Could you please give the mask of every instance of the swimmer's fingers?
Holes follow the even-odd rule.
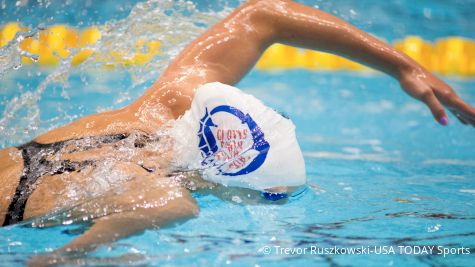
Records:
[[[462,124],[466,125],[470,124],[469,122],[465,120],[462,116],[455,111],[454,110],[450,110],[453,114]]]
[[[461,119],[467,122],[467,124],[469,124],[475,127],[475,108],[471,106],[462,100],[460,99],[459,98],[456,104],[456,109],[458,114]]]
[[[466,125],[470,125],[474,127],[475,127],[475,120],[472,120],[468,118],[469,117],[463,115],[455,109],[450,109],[450,110],[454,115],[462,124]]]
[[[429,108],[430,109],[433,116],[436,120],[438,122],[442,125],[447,125],[448,121],[448,117],[443,106],[439,101],[433,92],[429,90],[425,92],[420,96],[420,100],[424,102]]]
[[[401,85],[408,94],[425,103],[430,109],[436,121],[445,126],[448,122],[448,118],[444,106],[452,112],[463,124],[475,126],[475,108],[463,101],[450,86],[430,73],[420,69],[416,70],[412,69],[411,71],[402,74],[400,80]]]
[[[459,120],[461,122],[466,125],[471,125],[475,127],[475,108],[470,105],[464,101],[450,88],[443,91],[443,93],[440,92],[440,90],[435,90],[437,96],[444,104]]]

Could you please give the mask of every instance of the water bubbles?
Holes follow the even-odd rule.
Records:
[[[73,223],[73,220],[69,219],[71,220],[66,220],[61,223],[64,225],[69,225]]]
[[[441,226],[440,224],[435,224],[437,225],[430,226],[427,228],[427,232],[432,233],[432,232],[436,232],[440,230]]]
[[[47,87],[56,82],[60,87],[67,87],[71,72],[73,56],[85,50],[92,51],[92,55],[79,65],[76,71],[86,87],[92,82],[85,78],[86,74],[107,72],[103,62],[110,62],[112,67],[125,69],[132,79],[132,87],[116,88],[119,96],[112,107],[97,107],[96,112],[107,111],[132,100],[131,96],[126,94],[135,88],[156,79],[167,64],[187,43],[205,30],[205,25],[212,25],[226,14],[230,9],[219,13],[198,11],[190,1],[147,1],[138,4],[133,8],[127,18],[120,20],[110,20],[102,26],[98,26],[101,37],[98,41],[90,43],[80,49],[69,49],[70,55],[65,58],[60,58],[59,64],[49,72],[51,74],[42,79],[40,71],[36,75],[43,80],[36,89],[31,88],[29,95],[21,94],[19,98],[7,100],[4,105],[6,112],[0,119],[0,128],[11,129],[2,139],[2,145],[17,144],[21,141],[30,139],[35,133],[31,131],[26,135],[21,129],[35,126],[40,129],[48,128],[52,126],[49,122],[40,120],[39,116],[40,112],[39,100]],[[37,40],[39,36],[39,32],[47,28],[43,25],[39,25],[30,32],[18,32],[11,42],[0,48],[0,79],[9,72],[18,70],[23,67],[22,60],[28,59],[32,62],[42,61],[39,56],[20,49],[20,45],[30,38]],[[135,51],[145,55],[155,49],[151,61],[137,65],[129,63],[135,56]],[[63,115],[59,115],[51,120],[58,122],[68,122]],[[41,1],[42,8],[46,8],[52,3],[49,1]],[[117,57],[111,56],[121,54],[125,56],[118,61]],[[69,95],[62,91],[62,97],[68,99]],[[20,0],[13,3],[21,4],[26,1]],[[177,99],[170,99],[171,104],[175,103]],[[20,111],[26,111],[27,117]],[[66,116],[70,121],[73,116]],[[61,108],[58,104],[58,114]],[[70,25],[71,28],[79,25]]]
[[[65,87],[62,87],[61,91],[61,95],[64,99],[69,100],[70,100],[70,96],[69,95],[65,89]]]
[[[234,202],[239,204],[242,203],[242,199],[238,196],[232,196],[232,199],[230,199]]]
[[[138,4],[132,11],[130,16],[122,20],[110,21],[100,27],[101,40],[82,48],[93,51],[92,55],[75,70],[85,87],[91,83],[104,81],[88,77],[100,76],[106,70],[101,62],[112,62],[116,68],[121,68],[132,77],[134,88],[156,79],[175,54],[191,40],[202,32],[208,25],[212,25],[225,15],[226,11],[222,13],[209,13],[196,11],[192,2],[176,1],[148,1],[143,4]],[[155,201],[146,201],[147,187],[136,199],[134,205],[129,206],[114,202],[105,204],[105,196],[118,195],[129,189],[123,185],[135,177],[119,169],[118,163],[129,162],[137,162],[134,157],[137,151],[133,142],[137,137],[132,135],[120,143],[118,148],[113,149],[113,155],[103,161],[97,161],[93,169],[81,169],[81,173],[87,173],[84,183],[79,186],[65,178],[66,189],[61,192],[51,192],[58,197],[57,203],[61,208],[74,206],[65,212],[58,212],[46,218],[36,220],[31,223],[32,227],[44,227],[53,224],[70,225],[77,221],[86,222],[108,214],[145,208],[153,208],[166,205],[172,200],[183,197],[184,191],[175,183],[164,183],[155,187],[163,187],[166,194]],[[56,67],[46,70],[27,69],[30,76],[42,82],[35,88],[27,88],[16,97],[4,102],[4,113],[0,120],[0,129],[9,129],[3,138],[15,142],[25,141],[45,127],[39,116],[42,111],[39,103],[45,91],[53,84],[58,85],[61,91],[61,96],[65,99],[70,98],[66,89],[73,69],[72,56],[82,51],[69,50],[69,56],[60,59]],[[29,59],[34,62],[43,62],[44,58],[20,49],[20,45],[30,37],[39,38],[39,31],[45,30],[45,26],[39,26],[31,32],[19,32],[11,42],[0,48],[0,79],[6,74],[24,68],[21,60]],[[139,66],[125,64],[135,55],[129,53],[119,62],[113,58],[108,58],[113,52],[124,53],[137,50],[144,54],[152,49],[147,43],[160,41],[160,54],[151,61]],[[152,117],[165,120],[163,105],[147,109],[154,114],[136,113],[150,122]],[[131,100],[132,96],[128,92],[131,88],[112,88],[118,92],[114,105],[119,105]],[[96,148],[98,144],[92,139],[86,138],[82,140],[73,140],[68,144],[74,149],[88,147]],[[58,115],[49,121],[58,124],[65,121],[58,105]],[[159,152],[170,148],[172,143],[166,144],[157,142],[155,151]],[[57,160],[68,153],[65,149],[50,157]],[[98,106],[97,111],[109,110],[117,106],[103,107]],[[192,181],[189,186],[194,190],[200,185]],[[86,123],[87,130],[94,127],[94,123]],[[177,99],[173,98],[168,101],[171,105],[176,103]],[[42,1],[40,5],[51,5],[50,1]],[[233,201],[240,203],[241,199],[235,197]],[[20,5],[25,1],[20,0],[14,3]],[[97,153],[99,157],[106,157],[102,153]],[[188,180],[183,175],[178,179]],[[77,116],[67,117],[70,121]],[[146,45],[136,47],[141,42]],[[81,87],[73,90],[85,90]],[[48,123],[47,128],[54,126]],[[145,160],[139,160],[143,165]],[[153,146],[153,142],[146,145]]]
[[[137,249],[132,247],[132,248],[129,249],[129,252],[132,253],[136,254],[141,253],[141,251]]]
[[[196,184],[192,181],[190,183],[189,181],[188,188],[192,191],[198,190],[197,189],[197,188]]]
[[[20,241],[11,241],[13,242],[9,242],[8,245],[9,246],[21,246],[22,244],[22,242]]]
[[[32,61],[37,62],[39,59],[39,55],[31,55],[30,58]]]

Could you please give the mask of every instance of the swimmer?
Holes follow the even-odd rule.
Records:
[[[171,225],[197,216],[199,209],[188,188],[213,188],[215,181],[202,180],[194,174],[183,175],[185,182],[170,178],[173,159],[173,148],[169,147],[171,137],[161,133],[163,128],[186,114],[187,110],[193,109],[196,95],[202,91],[201,87],[219,89],[237,83],[252,68],[266,48],[275,43],[279,43],[337,54],[356,61],[383,72],[398,80],[405,92],[426,104],[437,122],[444,126],[448,124],[447,108],[464,124],[475,126],[475,109],[458,97],[451,87],[439,79],[407,56],[368,34],[329,14],[288,0],[252,0],[243,4],[220,22],[213,26],[192,42],[174,59],[155,83],[139,98],[129,105],[120,109],[87,116],[62,127],[50,131],[21,146],[6,148],[0,151],[0,223],[4,226],[41,217],[58,210],[71,209],[69,220],[91,214],[91,226],[81,235],[55,252],[59,254],[71,251],[89,251],[100,245],[142,232],[146,229]],[[254,150],[260,151],[247,166],[254,164],[253,169],[264,161],[258,156],[263,151],[270,151],[266,144],[268,135],[257,135],[252,137]],[[230,132],[230,135],[248,136],[259,132],[258,123],[233,109],[228,109],[228,113],[247,122],[251,132]],[[196,123],[202,122],[203,131],[214,122],[202,116]],[[273,190],[281,192],[291,191],[293,185],[284,183],[280,189],[277,185]],[[118,177],[111,186],[101,177]],[[201,149],[205,155],[216,146]],[[99,198],[93,190],[103,190]],[[212,116],[213,111],[205,109],[206,114]],[[271,189],[264,196],[272,195]],[[228,173],[229,178],[237,173]],[[211,137],[203,132],[205,138]],[[85,201],[91,198],[95,201]]]

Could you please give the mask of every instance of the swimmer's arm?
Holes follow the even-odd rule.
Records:
[[[95,221],[92,227],[88,229],[85,233],[74,240],[59,250],[57,252],[74,251],[87,251],[95,249],[98,245],[106,244],[133,235],[139,234],[148,229],[165,227],[171,224],[194,217],[197,213],[198,207],[192,198],[186,198],[184,197],[171,200],[165,205],[153,208],[144,208],[133,211],[118,213],[101,218]]]
[[[84,252],[92,250],[101,245],[110,243],[123,238],[141,233],[148,228],[153,227],[152,221],[147,217],[149,216],[135,212],[126,212],[107,216],[96,220],[92,226],[83,234],[72,241],[56,252],[60,253],[72,251],[79,251]]]
[[[327,13],[286,0],[282,5],[282,12],[278,10],[269,16],[273,18],[276,31],[275,41],[291,45],[334,53],[359,62],[390,75],[398,80],[405,91],[413,97],[425,103],[430,109],[435,119],[440,123],[444,125],[449,121],[443,106],[444,105],[458,117],[462,123],[475,125],[475,108],[461,100],[448,84],[443,82],[406,55],[383,42],[347,23]]]
[[[91,227],[83,234],[61,248],[51,253],[32,257],[28,262],[28,266],[50,266],[45,263],[69,264],[77,253],[84,253],[96,249],[98,246],[110,243],[130,236],[139,234],[148,229],[166,227],[194,217],[198,212],[198,207],[194,199],[185,192],[186,197],[171,199],[166,205],[113,214],[108,216],[97,219]]]
[[[94,223],[86,232],[63,247],[47,254],[41,254],[31,257],[28,261],[28,266],[37,266],[68,265],[72,263],[75,254],[81,254],[93,250],[101,245],[113,242],[122,238],[142,233],[146,229],[152,226],[149,219],[144,218],[139,214],[134,212],[129,212],[125,213],[120,213],[104,217],[97,220]]]
[[[287,0],[253,0],[242,5],[221,22],[213,26],[184,49],[170,65],[156,83],[140,100],[157,99],[163,104],[171,109],[176,118],[189,108],[196,87],[204,83],[217,81],[231,85],[238,82],[253,66],[267,47],[274,43],[284,43],[290,45],[334,53],[354,60],[386,73],[397,79],[408,94],[422,101],[428,105],[437,121],[445,124],[447,116],[441,103],[456,115],[463,123],[475,125],[475,109],[458,97],[451,87],[433,75],[407,56],[379,40],[330,14]]]
[[[75,255],[85,253],[94,249],[101,245],[113,242],[122,238],[142,233],[145,229],[153,227],[150,220],[137,212],[128,212],[126,213],[120,213],[104,217],[97,220],[94,223],[86,232],[63,247],[47,254],[41,254],[31,257],[28,261],[28,266],[38,266],[67,265],[71,264]]]

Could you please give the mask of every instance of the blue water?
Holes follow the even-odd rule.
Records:
[[[143,234],[118,241],[78,260],[89,265],[123,265],[127,264],[161,266],[298,266],[312,264],[324,266],[472,266],[475,259],[475,146],[474,129],[461,125],[451,115],[449,127],[436,125],[426,107],[404,94],[396,81],[382,75],[340,72],[314,72],[302,70],[278,72],[252,71],[238,86],[291,118],[297,126],[297,136],[305,156],[308,180],[308,190],[285,204],[240,205],[211,196],[195,195],[201,209],[199,217],[171,228],[147,231]],[[69,77],[69,88],[50,85],[39,102],[42,119],[38,130],[27,129],[15,140],[0,139],[1,147],[18,144],[51,127],[64,124],[77,117],[108,109],[124,106],[142,93],[152,81],[130,89],[131,79],[126,71],[96,73],[74,73]],[[80,226],[70,225],[43,229],[15,226],[0,229],[0,265],[9,266],[22,264],[29,255],[50,251],[62,246],[77,236]],[[27,67],[11,73],[1,81],[0,98],[0,113],[4,111],[6,103],[14,97],[37,87],[50,70]],[[275,253],[275,246],[294,248],[325,247],[356,247],[393,246],[396,250],[394,255],[288,255]],[[400,255],[397,246],[418,246],[422,245],[472,248],[471,255]],[[468,102],[475,106],[475,80],[451,77],[445,79]],[[431,23],[422,23],[410,31],[435,36],[451,32],[458,33],[461,29],[440,23],[440,30],[430,33],[423,31]],[[465,8],[459,3],[452,9],[437,9],[438,3],[430,4],[434,14],[457,14],[473,8],[473,2],[464,1]],[[398,6],[409,18],[413,9],[404,9],[404,1],[394,1],[387,5]],[[473,36],[473,22],[464,21],[456,25],[471,24],[471,31],[464,32]],[[421,1],[417,15],[431,2]],[[265,246],[271,249],[271,254],[265,254]],[[388,19],[396,20],[397,11]],[[393,39],[398,34],[389,33]],[[325,5],[322,0],[314,3]]]
[[[475,148],[474,129],[460,125],[451,117],[451,124],[447,127],[437,126],[424,106],[411,99],[400,90],[396,82],[382,75],[364,76],[352,73],[320,73],[299,70],[271,73],[254,71],[238,85],[246,91],[255,95],[271,106],[289,115],[297,126],[298,139],[306,157],[309,190],[299,197],[283,205],[240,205],[210,196],[196,196],[201,208],[199,217],[174,228],[149,231],[141,235],[119,241],[109,248],[100,250],[87,258],[93,265],[107,260],[117,264],[121,260],[109,258],[117,255],[140,254],[146,258],[135,263],[182,265],[251,265],[258,262],[261,266],[296,265],[311,262],[337,266],[346,265],[399,265],[403,264],[442,265],[471,265],[474,259],[473,255],[427,256],[401,255],[352,255],[304,256],[264,255],[257,250],[264,246],[305,247],[315,245],[325,247],[427,245],[474,248],[475,192]],[[39,229],[14,227],[0,229],[0,262],[20,261],[32,253],[62,246],[76,235],[66,232],[74,226]],[[94,101],[78,92],[72,95],[72,102],[79,112],[91,111],[98,105],[113,105],[115,92],[94,92]],[[474,80],[453,80],[448,81],[469,103],[475,103]],[[44,108],[58,99],[53,91],[42,100]]]

